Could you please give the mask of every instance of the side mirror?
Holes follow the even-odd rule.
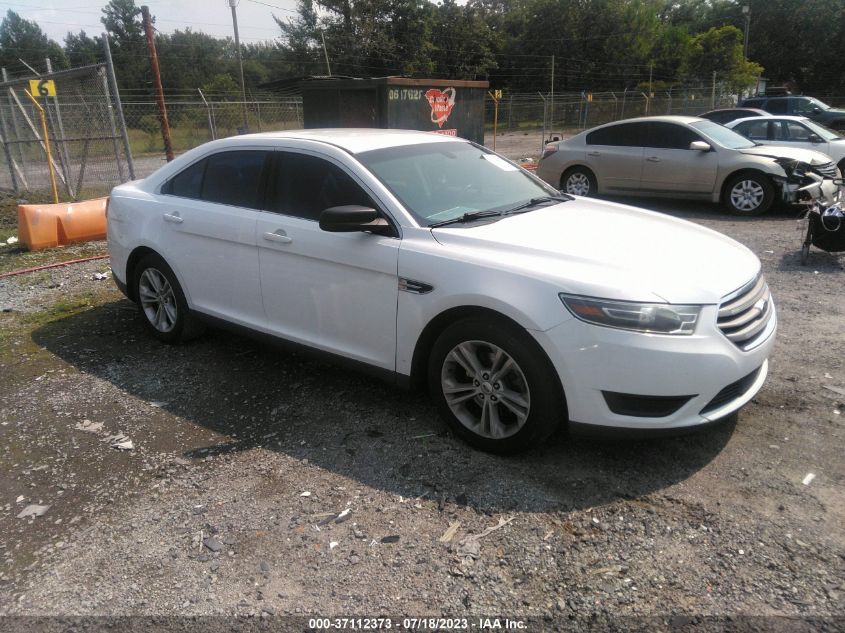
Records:
[[[822,138],[816,134],[811,134],[808,138],[809,142],[816,144],[824,142]]]
[[[690,143],[689,149],[691,150],[703,152],[709,152],[711,149],[711,145],[703,141],[694,141]]]
[[[386,219],[380,217],[378,211],[372,208],[358,205],[345,205],[325,209],[320,213],[319,225],[322,230],[329,232],[362,232],[367,231],[380,235],[393,235],[393,229]]]
[[[814,106],[811,111],[814,114],[819,114],[821,111],[820,107]]]

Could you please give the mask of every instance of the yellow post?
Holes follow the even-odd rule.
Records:
[[[494,103],[494,126],[493,149],[495,152],[496,148],[497,124],[498,118],[498,107],[499,101],[501,97],[501,90],[497,90],[493,93],[488,91],[488,95],[493,99]]]
[[[28,90],[24,90],[25,93],[39,111],[43,135],[43,139],[51,182],[54,203],[58,204],[59,201],[55,174],[48,135],[48,129],[46,121],[45,111]]]

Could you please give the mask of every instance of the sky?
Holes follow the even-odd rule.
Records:
[[[109,0],[15,0],[8,2],[0,0],[0,11],[4,15],[10,9],[26,19],[35,21],[50,38],[63,45],[66,33],[84,30],[90,36],[100,35],[105,30],[100,20],[102,8]],[[155,25],[159,31],[166,33],[191,27],[193,31],[201,31],[218,37],[233,36],[231,11],[228,0],[135,0],[137,7],[146,4],[156,20]],[[237,11],[240,39],[244,43],[270,40],[279,35],[279,30],[273,19],[273,14],[281,18],[294,16],[295,0],[238,0]]]

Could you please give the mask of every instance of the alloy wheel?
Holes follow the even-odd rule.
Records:
[[[731,190],[730,195],[732,205],[738,210],[747,212],[754,211],[762,204],[765,197],[765,192],[762,186],[756,181],[752,179],[745,179],[737,182]]]
[[[588,176],[581,172],[574,172],[566,179],[566,192],[574,195],[587,196],[590,192],[590,182]]]
[[[159,271],[153,268],[147,268],[141,274],[138,286],[139,299],[145,316],[153,327],[160,332],[165,333],[172,331],[176,324],[178,313],[176,298],[172,287],[166,277]]]
[[[514,435],[523,427],[529,416],[531,402],[530,391],[523,371],[510,355],[501,348],[491,343],[476,340],[462,342],[454,347],[444,359],[441,371],[441,386],[447,406],[458,420],[472,432],[484,438],[501,439]]]

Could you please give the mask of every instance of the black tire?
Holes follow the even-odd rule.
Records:
[[[724,190],[724,203],[728,211],[734,215],[750,217],[764,214],[772,207],[775,196],[775,188],[771,181],[766,175],[756,172],[744,172],[734,175],[727,181]]]
[[[560,189],[565,192],[573,195],[590,196],[594,196],[598,193],[598,189],[596,177],[590,169],[582,166],[576,166],[568,169],[563,173],[560,183]]]
[[[163,343],[174,344],[189,340],[198,336],[204,331],[204,324],[193,315],[189,309],[182,290],[174,273],[164,259],[157,254],[151,253],[142,258],[134,268],[133,287],[140,315],[148,331]]]
[[[456,322],[445,329],[437,339],[431,351],[428,366],[428,387],[440,414],[454,432],[468,443],[479,449],[500,454],[514,453],[536,445],[548,437],[566,418],[566,409],[558,376],[542,349],[524,330],[503,321],[473,317]],[[455,354],[466,360],[463,350],[470,350],[478,370],[471,376],[466,367],[473,362],[461,362]],[[498,367],[498,371],[488,374],[482,369]],[[445,392],[448,387],[453,399],[451,406]],[[502,351],[505,356],[496,356],[496,350]],[[513,364],[503,363],[508,356]],[[477,422],[475,431],[469,424]]]
[[[842,159],[837,165],[838,170],[839,169],[840,173],[840,177],[845,177],[845,159]]]

